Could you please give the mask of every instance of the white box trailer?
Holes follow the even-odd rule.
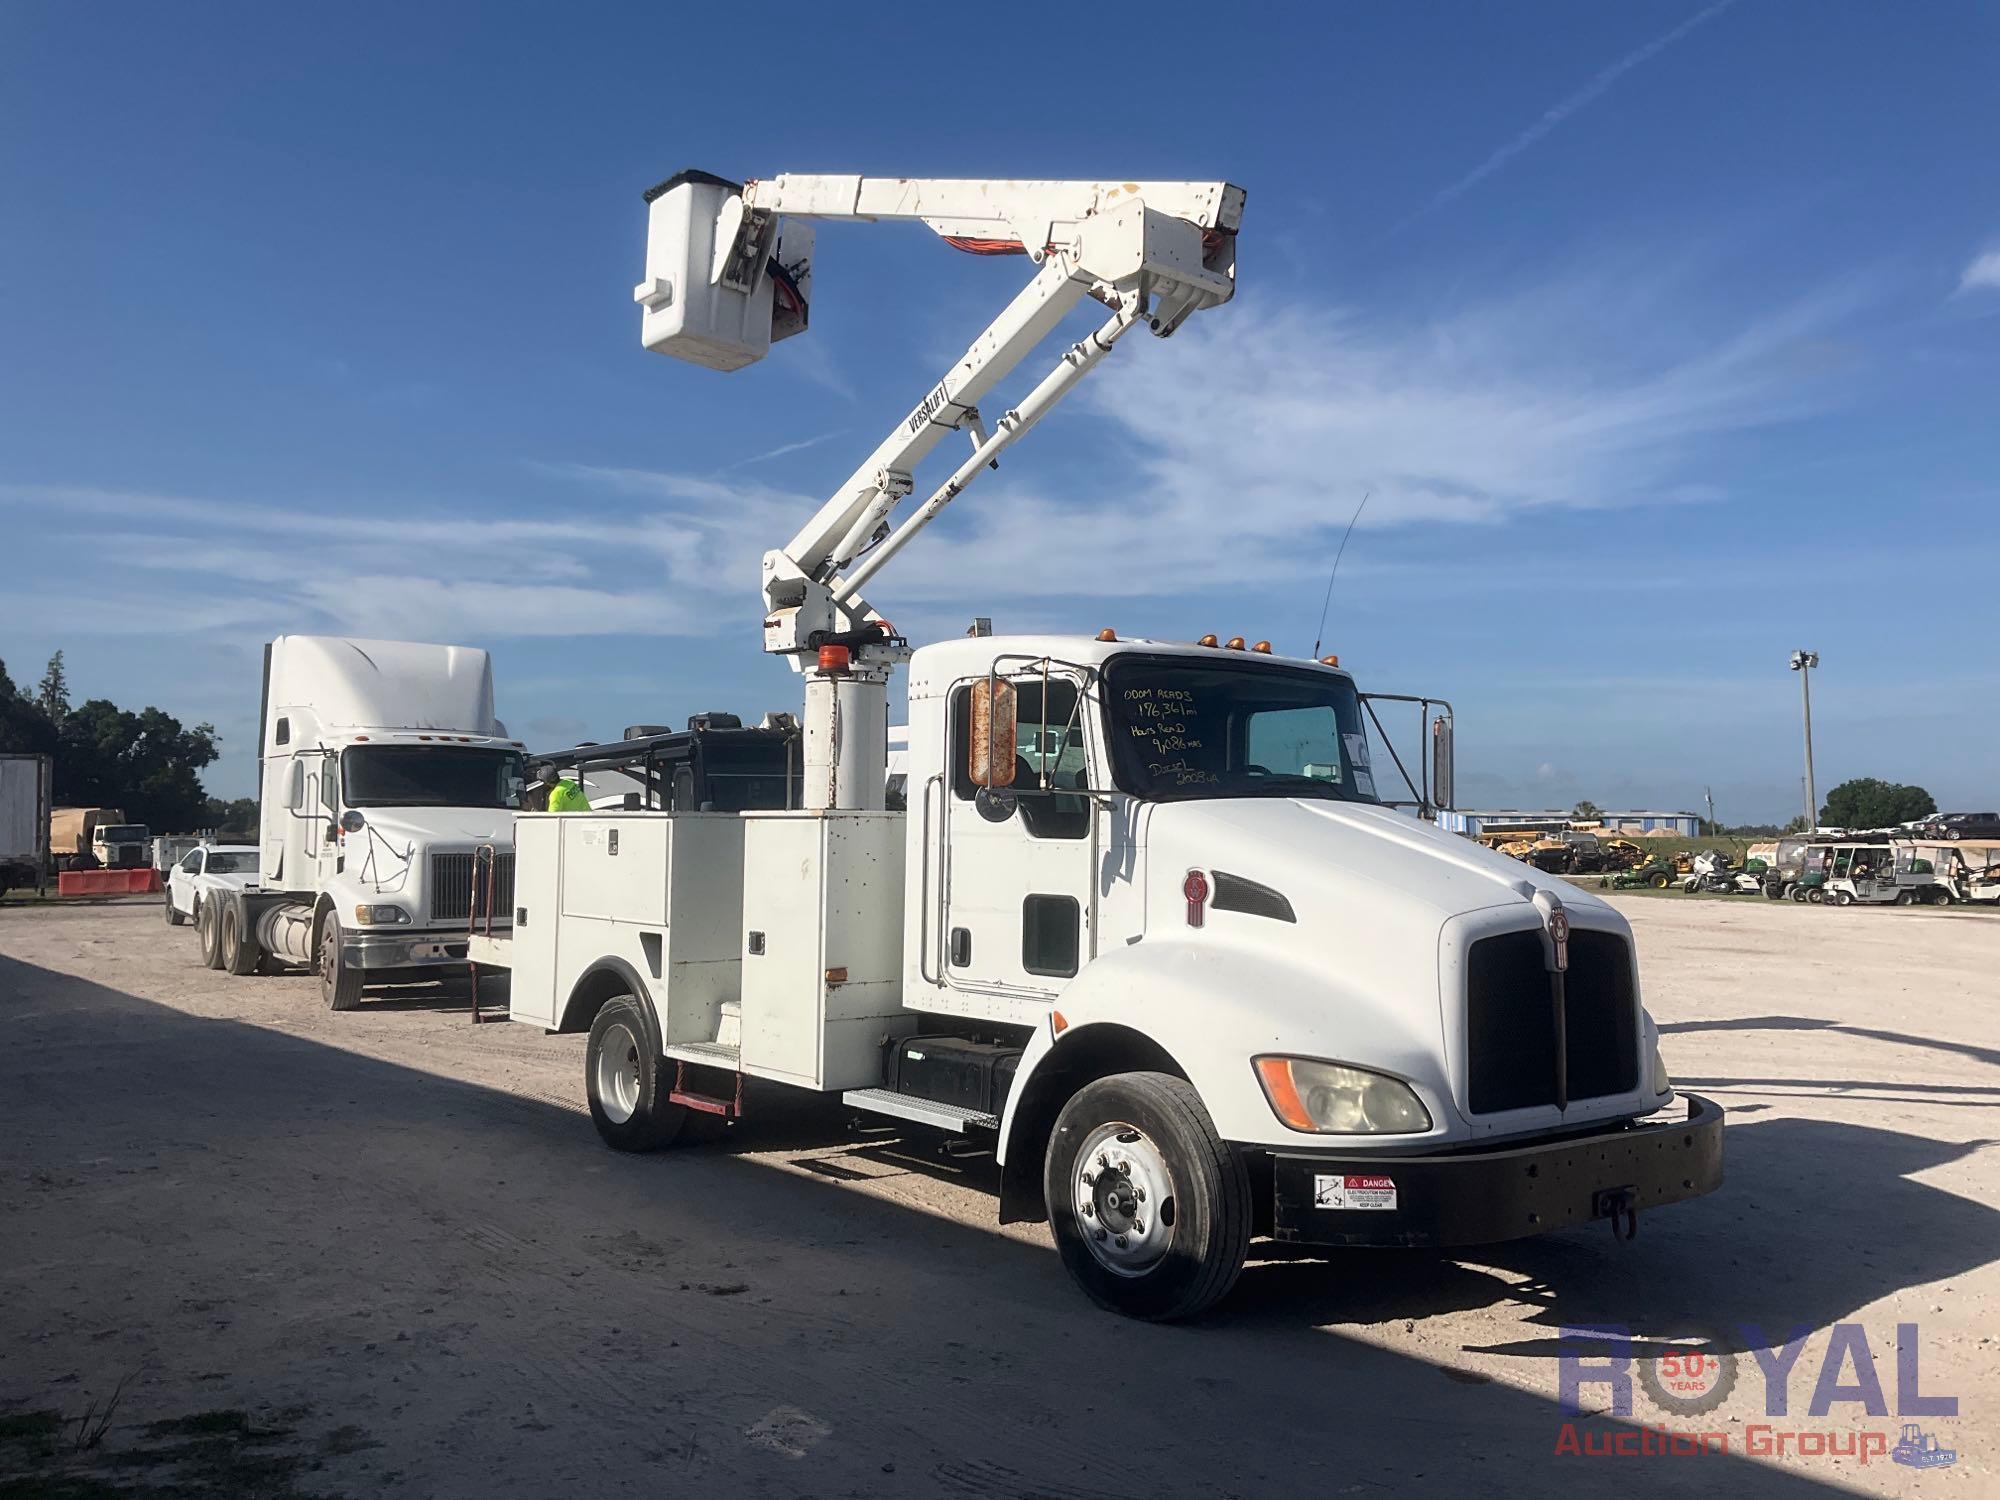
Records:
[[[52,787],[52,758],[44,753],[10,752],[0,755],[0,896],[10,888],[45,887],[50,869],[50,830]]]

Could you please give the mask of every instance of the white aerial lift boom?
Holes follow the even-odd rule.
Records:
[[[1029,430],[1136,325],[1168,337],[1194,312],[1230,300],[1244,192],[1231,184],[948,180],[785,175],[737,186],[706,174],[682,173],[651,193],[648,277],[635,288],[646,347],[715,368],[736,368],[762,357],[772,342],[806,327],[813,237],[795,221],[920,221],[957,248],[981,254],[1025,254],[1039,269],[1027,285],[787,545],[764,557],[765,651],[790,656],[807,676],[803,795],[807,808],[882,808],[886,683],[907,650],[859,590],[988,465]],[[1111,310],[1100,328],[1070,347],[1037,385],[988,428],[979,404],[1087,295]],[[893,530],[890,515],[914,489],[915,467],[954,429],[970,434],[971,454]]]
[[[688,172],[652,193],[647,273],[637,289],[646,346],[714,368],[737,369],[806,325],[812,284],[811,221],[916,219],[964,250],[1028,255],[1033,279],[792,540],[763,559],[764,649],[790,658],[806,677],[803,809],[792,795],[660,801],[633,810],[520,816],[511,933],[471,938],[473,961],[510,968],[509,1018],[553,1031],[586,1032],[586,1095],[601,1139],[627,1152],[671,1145],[697,1113],[739,1118],[748,1079],[838,1096],[855,1109],[993,1142],[1003,1220],[1047,1219],[1066,1268],[1095,1301],[1135,1317],[1183,1318],[1227,1293],[1256,1234],[1300,1243],[1450,1246],[1506,1240],[1605,1218],[1629,1236],[1638,1211],[1710,1192],[1722,1179],[1721,1111],[1689,1097],[1685,1117],[1645,1119],[1673,1101],[1623,917],[1585,892],[1399,812],[1378,792],[1368,731],[1375,710],[1337,658],[1285,659],[1264,643],[974,634],[911,649],[861,593],[885,564],[1136,325],[1163,334],[1231,296],[1243,192],[1225,183],[984,182],[789,176],[744,184]],[[1087,295],[1109,314],[1009,410],[982,416],[988,394]],[[907,660],[906,808],[886,808],[886,681]],[[920,461],[953,429],[970,438],[961,463],[896,524]],[[1415,797],[1423,817],[1449,803],[1449,721],[1440,715]]]

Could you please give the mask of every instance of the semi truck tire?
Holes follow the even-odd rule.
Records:
[[[196,915],[197,935],[203,963],[208,969],[220,969],[222,965],[218,915],[214,903],[208,902],[198,907]]]
[[[344,964],[341,953],[342,941],[338,920],[329,911],[322,924],[317,967],[322,997],[331,1012],[351,1011],[360,1005],[364,975],[361,970],[350,968]]]
[[[1184,1079],[1159,1072],[1116,1074],[1084,1086],[1067,1103],[1056,1120],[1045,1159],[1044,1190],[1049,1219],[1064,1265],[1087,1296],[1107,1310],[1155,1322],[1191,1317],[1228,1293],[1242,1270],[1252,1231],[1251,1188],[1242,1159],[1219,1138],[1197,1091]]]
[[[223,966],[231,975],[244,976],[255,972],[261,957],[261,951],[253,931],[246,930],[240,905],[233,902],[223,909],[220,922],[220,952]]]
[[[645,1153],[671,1145],[686,1125],[689,1109],[672,1101],[666,1061],[650,1041],[651,1033],[638,1000],[628,993],[609,998],[598,1011],[590,1030],[586,1056],[586,1087],[590,1113],[601,1139],[615,1150]]]

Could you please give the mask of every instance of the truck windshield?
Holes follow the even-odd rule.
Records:
[[[438,746],[374,746],[346,748],[341,757],[341,781],[347,806],[359,808],[396,806],[514,808],[519,806],[523,756],[513,750]]]
[[[1113,658],[1105,672],[1114,776],[1122,789],[1150,799],[1274,796],[1310,796],[1371,803],[1377,800],[1358,695],[1350,680],[1334,672],[1239,660],[1223,663],[1132,655]]]
[[[100,827],[97,831],[97,837],[107,843],[143,842],[148,836],[146,825],[109,825]]]

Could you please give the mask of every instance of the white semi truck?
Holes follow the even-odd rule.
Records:
[[[501,931],[512,908],[512,823],[523,779],[523,748],[496,717],[490,660],[484,649],[288,634],[266,649],[261,723],[259,888],[217,893],[200,904],[196,928],[209,966],[247,975],[266,960],[316,968],[323,997],[334,1011],[358,1006],[367,983],[463,970],[470,921],[491,902]]]
[[[1639,1211],[1710,1192],[1722,1179],[1720,1110],[1674,1094],[1644,1009],[1630,928],[1605,902],[1384,805],[1368,728],[1374,711],[1337,659],[1288,659],[1246,643],[973,634],[912,652],[858,589],[1133,327],[1163,335],[1231,296],[1243,192],[1227,183],[1066,183],[791,177],[742,184],[688,172],[652,193],[647,275],[637,289],[647,347],[729,370],[804,326],[811,280],[809,220],[920,220],[961,249],[1028,254],[1038,274],[802,531],[763,560],[763,640],[804,675],[803,803],[731,813],[631,811],[521,816],[512,932],[473,938],[474,965],[511,968],[511,1018],[589,1037],[585,1084],[596,1129],[613,1148],[649,1150],[680,1139],[691,1112],[740,1115],[746,1078],[839,1095],[856,1109],[991,1139],[1001,1167],[1001,1220],[1048,1220],[1070,1273],[1099,1304],[1143,1318],[1186,1317],[1229,1290],[1254,1235],[1329,1245],[1448,1245],[1506,1240],[1604,1218],[1629,1235]],[[979,402],[1086,295],[1110,312],[1021,402],[988,424]],[[887,683],[908,663],[907,812],[885,808]],[[925,453],[954,431],[971,439],[968,456],[897,529],[888,522]],[[1424,802],[1449,804],[1449,721],[1438,717],[1424,775]]]

